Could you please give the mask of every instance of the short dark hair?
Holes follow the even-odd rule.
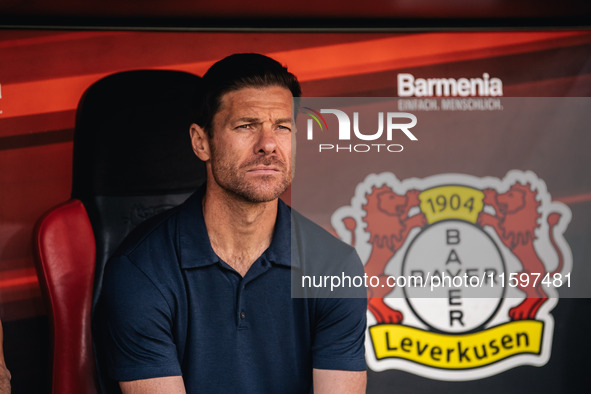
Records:
[[[196,115],[196,123],[203,128],[211,136],[213,125],[213,119],[221,104],[221,98],[226,93],[248,87],[260,87],[277,86],[286,88],[291,91],[293,97],[301,97],[301,87],[296,77],[277,61],[264,55],[252,53],[232,54],[217,62],[202,76],[201,93]]]

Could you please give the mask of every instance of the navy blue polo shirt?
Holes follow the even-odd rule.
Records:
[[[362,298],[291,298],[291,210],[283,202],[279,203],[276,225],[271,245],[253,264],[244,277],[219,258],[212,249],[204,222],[201,204],[203,189],[193,195],[183,204],[131,236],[106,267],[99,311],[101,333],[108,372],[117,382],[158,377],[182,375],[188,393],[311,393],[312,369],[365,370],[364,339],[366,324],[366,300]],[[339,242],[327,233],[322,234],[316,229],[298,243],[326,246],[326,242]],[[350,261],[361,264],[352,248],[343,244],[339,246]],[[299,257],[294,259],[294,266],[299,265]]]

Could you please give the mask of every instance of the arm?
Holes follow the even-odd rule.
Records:
[[[364,343],[365,338],[367,305],[366,299],[334,299],[322,301],[329,308],[324,309],[322,321],[317,322],[315,344],[313,350],[314,357],[313,380],[314,394],[365,394],[367,376],[366,371]]]
[[[101,364],[112,379],[119,382],[124,393],[184,393],[184,387],[173,332],[173,312],[163,295],[149,278],[125,257],[119,257],[107,264],[100,300],[95,313],[95,329],[98,342],[97,351]]]
[[[168,377],[155,378],[131,381],[124,382],[120,382],[120,387],[123,394],[184,394],[186,393],[182,377],[180,376],[174,376]]]
[[[10,386],[11,375],[5,364],[3,348],[3,332],[2,327],[0,322],[0,394],[9,394],[11,391],[11,384]]]
[[[366,384],[367,376],[366,371],[347,371],[335,370],[313,369],[313,385],[315,394],[364,394],[366,391]]]

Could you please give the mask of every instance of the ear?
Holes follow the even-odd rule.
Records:
[[[198,158],[205,162],[210,159],[210,153],[209,138],[207,134],[204,129],[197,124],[193,123],[190,127],[190,134],[193,151]]]

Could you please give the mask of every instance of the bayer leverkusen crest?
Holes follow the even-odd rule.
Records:
[[[369,288],[367,351],[368,365],[375,371],[397,369],[434,379],[459,381],[483,378],[520,365],[545,365],[550,357],[554,323],[551,312],[558,301],[558,288],[570,285],[572,255],[563,235],[572,214],[563,203],[552,201],[544,182],[531,172],[511,171],[502,179],[489,177],[481,178],[459,174],[443,174],[421,179],[398,180],[391,172],[368,176],[357,188],[351,204],[336,211],[332,218],[332,224],[341,238],[355,246],[364,264],[367,276],[373,279]]]

